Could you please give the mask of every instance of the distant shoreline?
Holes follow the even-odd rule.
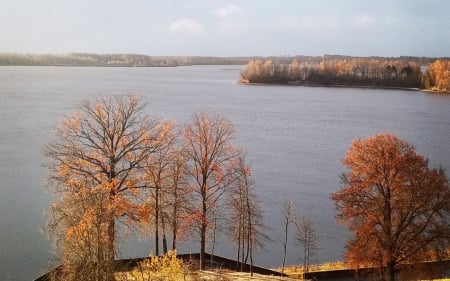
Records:
[[[371,89],[394,90],[411,91],[415,91],[424,92],[432,94],[443,94],[445,95],[450,94],[450,92],[416,88],[398,87],[383,86],[371,85],[357,85],[335,84],[322,84],[314,83],[309,81],[301,82],[261,82],[257,83],[249,82],[245,80],[241,79],[238,83],[244,85],[253,85],[255,86],[260,85],[271,86],[269,85],[280,86],[291,86],[314,87],[338,88]]]

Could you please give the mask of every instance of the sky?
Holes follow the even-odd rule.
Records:
[[[0,52],[13,53],[60,53],[79,52],[106,53],[133,53],[157,56],[175,55],[186,56],[283,56],[305,55],[316,56],[327,54],[363,56],[422,56],[439,57],[450,56],[450,0],[379,0],[375,1],[349,0],[158,0],[0,0]]]

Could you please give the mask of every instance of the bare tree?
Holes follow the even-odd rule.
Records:
[[[144,114],[145,105],[136,96],[112,96],[85,100],[75,114],[64,119],[56,130],[56,140],[47,145],[45,152],[49,172],[48,183],[50,190],[62,196],[54,205],[54,219],[51,223],[54,227],[49,229],[56,234],[65,235],[64,239],[69,239],[71,234],[80,231],[92,237],[91,231],[97,231],[105,238],[93,240],[99,248],[92,255],[79,257],[85,260],[91,259],[98,264],[111,264],[116,255],[116,221],[131,223],[139,217],[138,209],[140,188],[145,186],[142,177],[142,168],[144,160],[160,149],[163,134],[156,121]],[[106,279],[112,279],[112,272],[106,272]],[[65,207],[65,203],[75,206],[71,209]],[[70,249],[63,247],[64,253],[70,253]],[[77,245],[64,243],[72,248]]]
[[[285,199],[283,203],[282,215],[283,231],[284,236],[282,241],[283,251],[282,272],[283,274],[286,260],[287,252],[288,239],[289,229],[291,223],[294,217],[294,213],[292,200],[286,199]]]
[[[241,265],[248,262],[250,258],[250,271],[253,276],[253,251],[259,248],[263,248],[265,241],[270,241],[270,238],[266,235],[268,228],[263,221],[262,211],[259,206],[256,195],[254,191],[255,184],[251,176],[251,170],[245,161],[244,155],[237,159],[235,178],[233,186],[233,190],[229,193],[228,205],[231,212],[230,216],[231,224],[230,222],[229,233],[232,240],[237,245],[237,260]],[[242,271],[242,267],[239,269]]]
[[[303,249],[303,263],[304,273],[308,273],[311,259],[315,252],[319,247],[319,245],[321,238],[317,232],[313,222],[310,218],[304,216],[296,217],[294,222],[296,227],[296,238],[298,242],[302,245]]]
[[[191,122],[186,128],[184,132],[187,174],[190,187],[195,195],[196,208],[191,218],[197,222],[198,228],[200,235],[200,267],[204,269],[204,258],[207,230],[210,226],[212,212],[220,203],[220,199],[233,180],[233,161],[238,153],[237,149],[232,146],[231,141],[234,137],[235,132],[231,123],[220,115],[214,114],[198,113],[193,115]]]

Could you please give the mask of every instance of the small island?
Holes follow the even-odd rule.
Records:
[[[240,84],[281,84],[311,86],[352,87],[422,90],[440,93],[450,93],[450,60],[446,59],[427,60],[403,57],[394,59],[374,57],[370,58],[342,57],[338,56],[324,56],[323,60],[317,61],[306,60],[302,61],[295,59],[289,64],[275,62],[271,59],[265,60],[253,60],[249,62],[241,74]]]

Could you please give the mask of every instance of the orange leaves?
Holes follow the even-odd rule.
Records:
[[[62,136],[67,137],[74,134],[78,134],[80,132],[81,126],[81,121],[83,117],[82,113],[80,112],[76,112],[72,115],[74,116],[64,118],[60,127],[57,128],[57,134],[61,134]]]
[[[197,113],[192,116],[191,122],[184,131],[184,150],[186,154],[186,169],[190,188],[197,194],[197,199],[194,203],[198,212],[192,214],[191,220],[197,221],[199,225],[201,245],[201,259],[203,259],[206,239],[206,233],[208,226],[208,220],[214,212],[221,196],[229,186],[234,179],[233,172],[230,168],[233,164],[234,159],[238,156],[239,150],[232,146],[231,141],[234,137],[235,133],[234,129],[231,123],[220,115],[215,114]]]
[[[393,188],[402,184],[404,179],[398,170],[407,169],[406,166],[410,166],[416,163],[423,165],[426,161],[420,156],[416,155],[414,147],[406,143],[402,140],[391,134],[379,134],[364,140],[357,140],[352,143],[345,159],[341,162],[352,171],[347,175],[347,179],[351,182],[359,182],[358,187],[362,188],[371,189],[375,183],[383,186],[388,185]]]
[[[450,92],[450,60],[437,60],[430,65],[425,76],[425,87],[437,91],[441,91]]]
[[[442,170],[430,169],[426,160],[418,154],[412,145],[391,134],[381,134],[362,140],[357,140],[352,143],[346,157],[342,162],[349,170],[346,174],[342,174],[343,188],[330,196],[338,209],[337,218],[353,232],[354,238],[349,244],[347,256],[349,260],[357,260],[361,263],[384,265],[388,263],[394,264],[418,258],[419,252],[427,249],[431,249],[445,241],[443,233],[450,231],[449,227],[446,221],[450,215],[447,207],[450,202],[450,191],[447,180]]]
[[[72,253],[76,252],[76,241],[71,241],[73,237],[80,235],[80,242],[91,246],[77,258],[96,260],[92,250],[98,247],[109,253],[108,258],[113,258],[115,234],[115,222],[120,221],[128,225],[146,214],[139,206],[142,194],[140,188],[145,185],[142,173],[145,160],[162,148],[175,123],[168,121],[159,125],[144,113],[140,98],[129,96],[112,96],[110,97],[100,97],[84,101],[75,114],[63,120],[56,131],[56,140],[48,145],[45,152],[48,159],[49,177],[49,184],[55,192],[62,194],[60,201],[52,208],[53,216],[51,223],[56,234],[67,233],[64,237],[68,239],[63,250]],[[95,235],[107,237],[101,241]],[[63,239],[61,235],[58,239]]]

